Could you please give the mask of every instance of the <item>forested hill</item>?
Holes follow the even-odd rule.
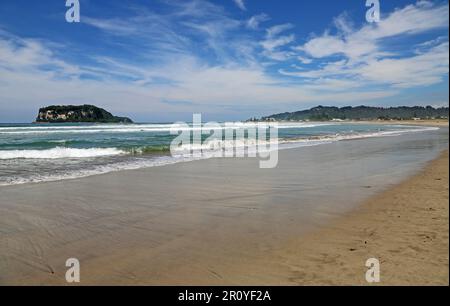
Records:
[[[118,117],[101,108],[91,105],[55,105],[46,107],[40,109],[36,121],[38,123],[65,123],[70,122],[72,123],[77,122],[100,123],[132,123],[131,119],[124,117]]]
[[[449,107],[435,108],[430,106],[424,107],[392,107],[388,108],[363,106],[353,107],[344,107],[340,108],[336,107],[329,107],[319,106],[312,109],[289,113],[285,113],[277,114],[261,118],[264,121],[270,120],[283,121],[300,121],[304,120],[319,121],[324,121],[340,119],[341,120],[375,120],[379,119],[384,120],[409,120],[417,118],[424,119],[447,119],[449,114]]]

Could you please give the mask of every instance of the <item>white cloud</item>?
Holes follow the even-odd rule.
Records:
[[[267,29],[266,30],[266,38],[260,43],[264,50],[263,55],[273,60],[280,61],[284,61],[288,59],[294,55],[294,53],[286,50],[282,50],[281,47],[288,45],[295,41],[295,34],[283,35],[279,35],[293,28],[293,25],[287,23],[273,26]]]
[[[299,51],[303,51],[310,56],[316,58],[321,58],[330,56],[339,53],[345,53],[346,43],[338,37],[332,36],[326,34],[318,38],[316,38],[309,41],[304,45],[300,47],[294,48]]]
[[[233,0],[236,5],[242,10],[245,11],[246,9],[246,8],[244,0]]]
[[[442,82],[444,78],[449,72],[449,43],[447,42],[439,45],[422,54],[408,58],[398,59],[389,58],[378,60],[372,59],[365,65],[359,68],[355,71],[365,79],[376,82],[389,84],[394,87],[407,88],[429,85]]]
[[[254,30],[258,29],[260,24],[271,19],[270,18],[268,15],[264,14],[259,14],[251,17],[247,22],[247,27]]]
[[[289,44],[295,40],[295,37],[292,33],[291,35],[283,36],[278,37],[265,40],[261,43],[264,48],[271,51],[275,49],[276,48]]]
[[[281,74],[294,77],[310,79],[333,78],[337,80],[358,80],[360,87],[371,85],[388,85],[394,88],[413,88],[419,86],[423,86],[430,85],[442,82],[449,72],[449,46],[448,42],[444,42],[422,53],[412,56],[404,58],[368,58],[363,62],[359,62],[355,63],[348,60],[343,60],[327,63],[321,69],[293,71],[280,70]]]
[[[380,23],[374,25],[369,24],[357,29],[347,20],[347,15],[342,15],[335,19],[334,23],[339,33],[332,36],[328,30],[321,36],[312,38],[302,45],[292,48],[298,52],[299,61],[306,64],[303,60],[306,55],[314,59],[315,63],[319,62],[321,65],[308,70],[289,71],[285,69],[280,71],[283,75],[310,79],[332,77],[336,79],[358,80],[362,87],[372,84],[387,85],[396,88],[409,88],[440,83],[448,73],[448,37],[442,37],[420,44],[415,49],[413,45],[407,51],[415,50],[415,54],[390,51],[385,47],[385,39],[395,37],[406,37],[448,27],[448,5],[436,5],[428,1],[420,1],[413,5],[409,5],[401,9],[396,10],[382,19]],[[331,60],[330,56],[339,56],[339,60]]]
[[[157,65],[131,65],[109,58],[96,58],[100,66],[77,67],[60,60],[43,42],[23,40],[18,38],[13,42],[0,36],[0,101],[8,101],[8,103],[0,103],[0,112],[6,112],[17,105],[27,109],[35,109],[48,104],[69,104],[92,103],[108,109],[117,114],[127,114],[131,110],[139,110],[142,116],[149,118],[157,118],[168,114],[189,113],[196,111],[219,115],[232,114],[239,115],[239,108],[244,106],[253,109],[252,113],[266,113],[270,109],[282,110],[290,104],[300,108],[302,104],[321,103],[331,101],[345,103],[368,100],[375,98],[390,96],[394,92],[382,92],[374,91],[331,94],[298,84],[282,85],[279,80],[268,75],[261,66],[223,65],[212,66],[206,65],[198,58],[186,56],[169,59]],[[54,71],[43,70],[39,67],[50,63],[62,69],[56,76]],[[137,80],[124,82],[114,77],[118,75],[123,76],[132,76]],[[84,79],[83,74],[95,74],[96,79]],[[193,103],[172,104],[165,101],[188,101]],[[171,82],[152,83],[157,79],[165,79]],[[14,53],[15,61],[9,61]]]
[[[292,24],[288,23],[284,24],[282,24],[273,26],[267,29],[267,37],[270,38],[274,37],[275,36],[293,28],[294,27]]]
[[[339,35],[331,35],[326,32],[321,36],[313,38],[303,45],[297,47],[297,51],[302,51],[315,58],[320,58],[327,57],[332,55],[341,54],[355,60],[359,58],[370,54],[374,55],[380,51],[381,40],[391,37],[402,35],[410,35],[422,33],[434,29],[448,27],[449,17],[449,11],[447,5],[434,6],[430,1],[420,1],[415,5],[409,5],[402,9],[396,10],[378,23],[365,25],[360,30],[354,30],[343,14],[334,21],[340,31]]]
[[[297,58],[301,63],[306,64],[310,64],[314,61],[312,59],[301,56],[298,56]]]

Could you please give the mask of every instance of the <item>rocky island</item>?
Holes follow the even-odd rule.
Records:
[[[133,123],[133,121],[126,117],[118,117],[113,115],[104,109],[91,105],[82,105],[78,106],[72,105],[55,105],[42,108],[39,109],[39,113],[36,119],[36,123]]]

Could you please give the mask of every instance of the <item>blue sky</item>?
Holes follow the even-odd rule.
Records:
[[[319,105],[375,105],[379,106],[414,105],[448,106],[448,76],[449,58],[448,25],[449,20],[448,1],[381,0],[381,21],[375,24],[367,22],[365,0],[330,1],[274,0],[109,0],[81,0],[81,23],[67,23],[65,19],[65,0],[30,1],[26,0],[2,0],[0,4],[0,122],[28,122],[33,120],[39,107],[52,104],[95,104],[120,115],[127,115],[138,121],[164,122],[191,119],[193,112],[201,112],[206,120],[237,120],[287,111],[293,111]]]

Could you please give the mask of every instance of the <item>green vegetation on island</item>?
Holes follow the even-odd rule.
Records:
[[[36,123],[133,123],[133,121],[126,117],[118,117],[101,108],[91,105],[82,105],[78,106],[72,105],[54,105],[38,109],[39,113],[36,119]]]
[[[448,107],[435,108],[430,106],[424,107],[417,106],[411,107],[392,107],[388,108],[363,106],[353,107],[344,107],[340,108],[336,107],[331,107],[319,106],[310,109],[296,112],[289,112],[263,117],[260,119],[252,119],[249,121],[320,121],[343,120],[416,120],[439,119],[448,119],[449,109]]]

